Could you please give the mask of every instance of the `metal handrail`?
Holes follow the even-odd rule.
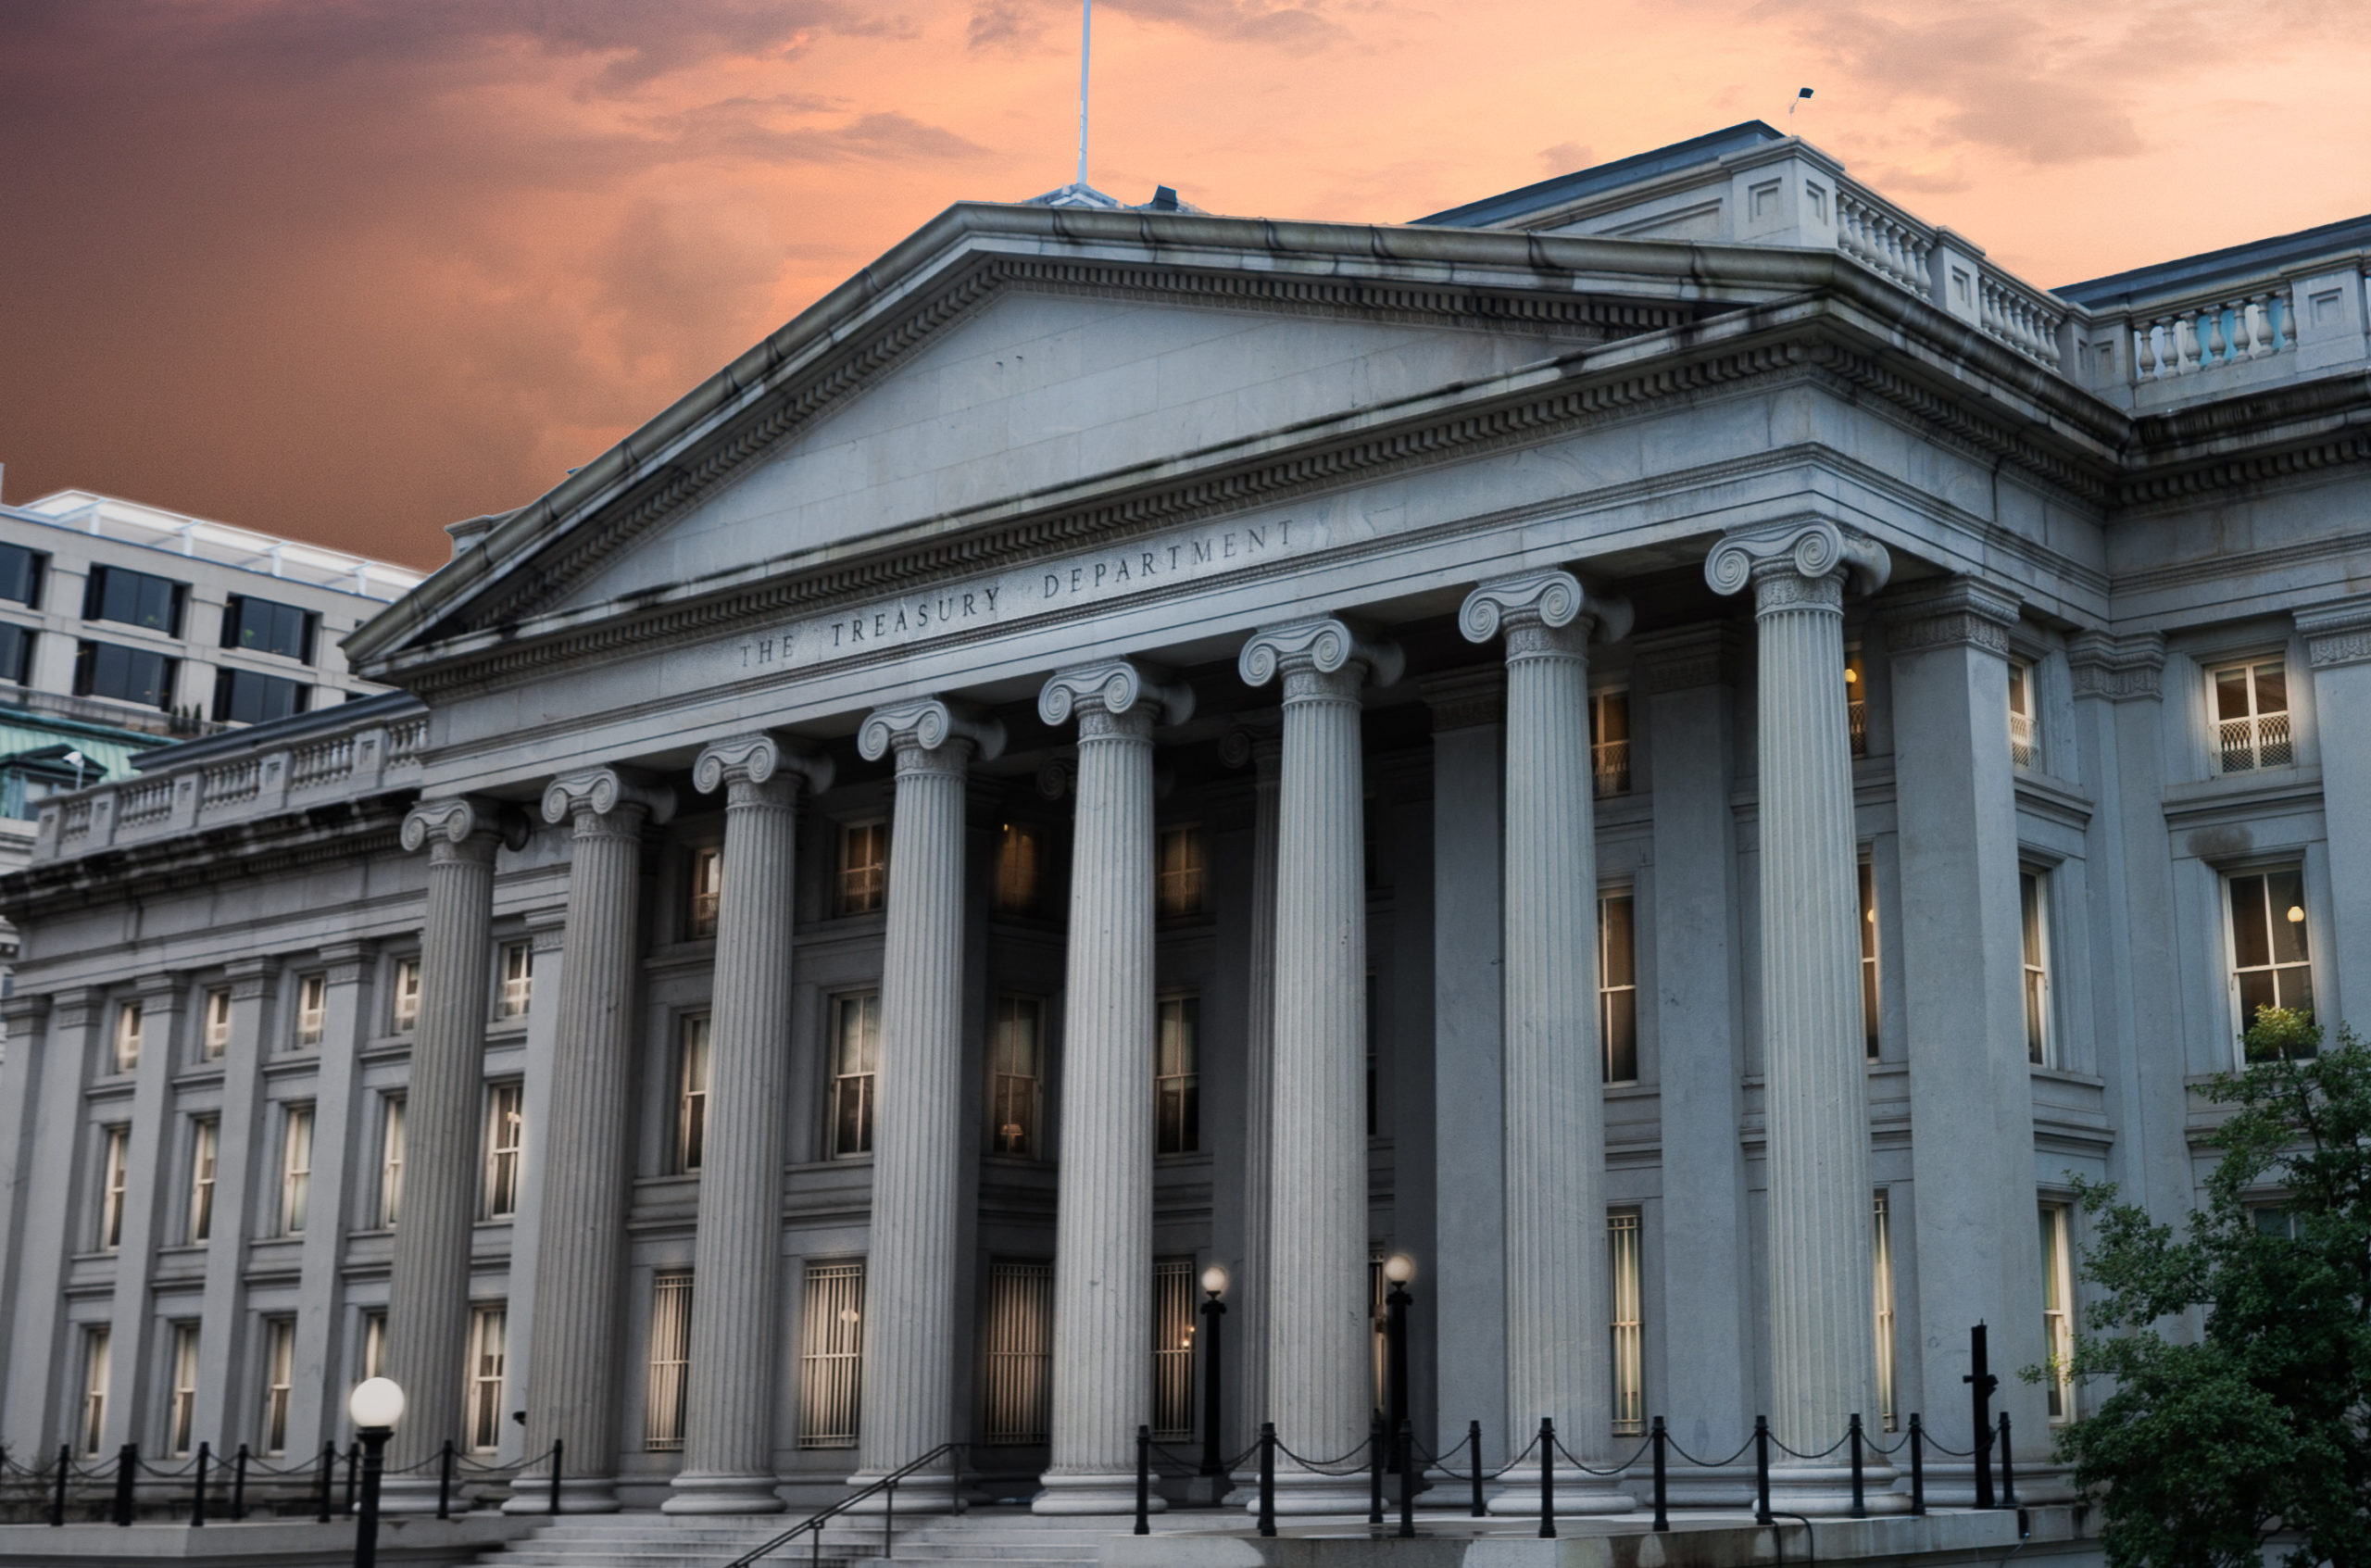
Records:
[[[894,1520],[894,1490],[896,1486],[941,1458],[965,1451],[969,1444],[950,1441],[935,1447],[887,1474],[835,1502],[728,1564],[726,1568],[747,1568],[806,1533],[815,1532],[820,1539],[821,1529],[830,1521],[850,1511],[854,1505],[877,1494],[887,1493]]]

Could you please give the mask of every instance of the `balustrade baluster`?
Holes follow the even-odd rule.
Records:
[[[2202,365],[2229,363],[2229,344],[2224,325],[2225,307],[2219,303],[2208,307],[2205,315],[2208,325],[2207,338],[2202,348]]]

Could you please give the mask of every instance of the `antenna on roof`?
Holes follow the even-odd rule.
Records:
[[[1789,106],[1788,116],[1792,117],[1796,109],[1803,100],[1807,100],[1813,96],[1813,89],[1810,87],[1801,87]]]
[[[1079,99],[1079,132],[1075,184],[1084,188],[1087,182],[1089,65],[1091,49],[1092,0],[1083,0],[1081,66]]]

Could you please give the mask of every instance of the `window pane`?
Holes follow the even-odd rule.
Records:
[[[2255,709],[2258,713],[2284,713],[2288,711],[2285,670],[2280,662],[2273,662],[2253,667]]]
[[[2272,960],[2266,926],[2264,878],[2259,875],[2232,878],[2229,884],[2234,949],[2238,964],[2244,968],[2264,965]]]
[[[2276,971],[2277,1006],[2301,1011],[2310,1011],[2313,1006],[2311,970],[2303,967]]]
[[[2248,671],[2243,668],[2217,671],[2214,678],[2216,716],[2220,721],[2246,718],[2250,711],[2248,697]]]
[[[2267,970],[2243,972],[2238,978],[2242,1026],[2252,1026],[2260,1008],[2280,1005],[2273,973]]]
[[[1635,1082],[1637,1077],[1637,1068],[1635,989],[1623,989],[1607,993],[1605,1027],[1607,1032],[1607,1072],[1609,1079],[1615,1082]]]
[[[2300,963],[2307,960],[2305,919],[2302,871],[2294,870],[2269,872],[2264,878],[2273,960],[2281,963]]]

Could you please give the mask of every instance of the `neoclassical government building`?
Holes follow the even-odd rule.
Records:
[[[1094,196],[953,207],[531,506],[453,528],[453,559],[344,644],[380,695],[145,754],[138,776],[45,802],[32,865],[0,883],[0,911],[23,930],[0,1088],[0,1437],[12,1452],[307,1455],[345,1436],[345,1391],[383,1372],[408,1392],[391,1461],[563,1454],[566,1506],[734,1514],[807,1504],[958,1442],[901,1510],[967,1493],[1081,1513],[1132,1507],[1135,1430],[1239,1448],[1264,1420],[1304,1459],[1355,1449],[1380,1399],[1380,1259],[1412,1259],[1411,1410],[1421,1441],[1446,1450],[1478,1421],[1493,1464],[1556,1421],[1562,1508],[1630,1508],[1608,1467],[1660,1416],[1687,1454],[1725,1459],[1762,1416],[1797,1451],[1907,1429],[1966,1449],[1968,1327],[1987,1323],[1996,1369],[2054,1365],[2082,1301],[2076,1177],[2107,1178],[2172,1220],[2199,1188],[2203,1078],[2238,1061],[2242,1021],[2268,1002],[2371,1022],[2371,219],[2045,290],[1866,187],[1820,149],[1756,122],[1404,224],[1293,223]],[[2088,1393],[2051,1374],[2001,1393],[2031,1460]],[[1284,1460],[1287,1511],[1363,1507],[1365,1483]],[[1779,1488],[1806,1511],[1839,1507],[1839,1461],[1781,1460]],[[1225,1271],[1222,1397],[1203,1395],[1202,1274]],[[1679,1474],[1687,1497],[1735,1499],[1742,1467]],[[1929,1495],[1967,1494],[1967,1461],[1929,1456]],[[1519,1465],[1497,1506],[1537,1506]]]

